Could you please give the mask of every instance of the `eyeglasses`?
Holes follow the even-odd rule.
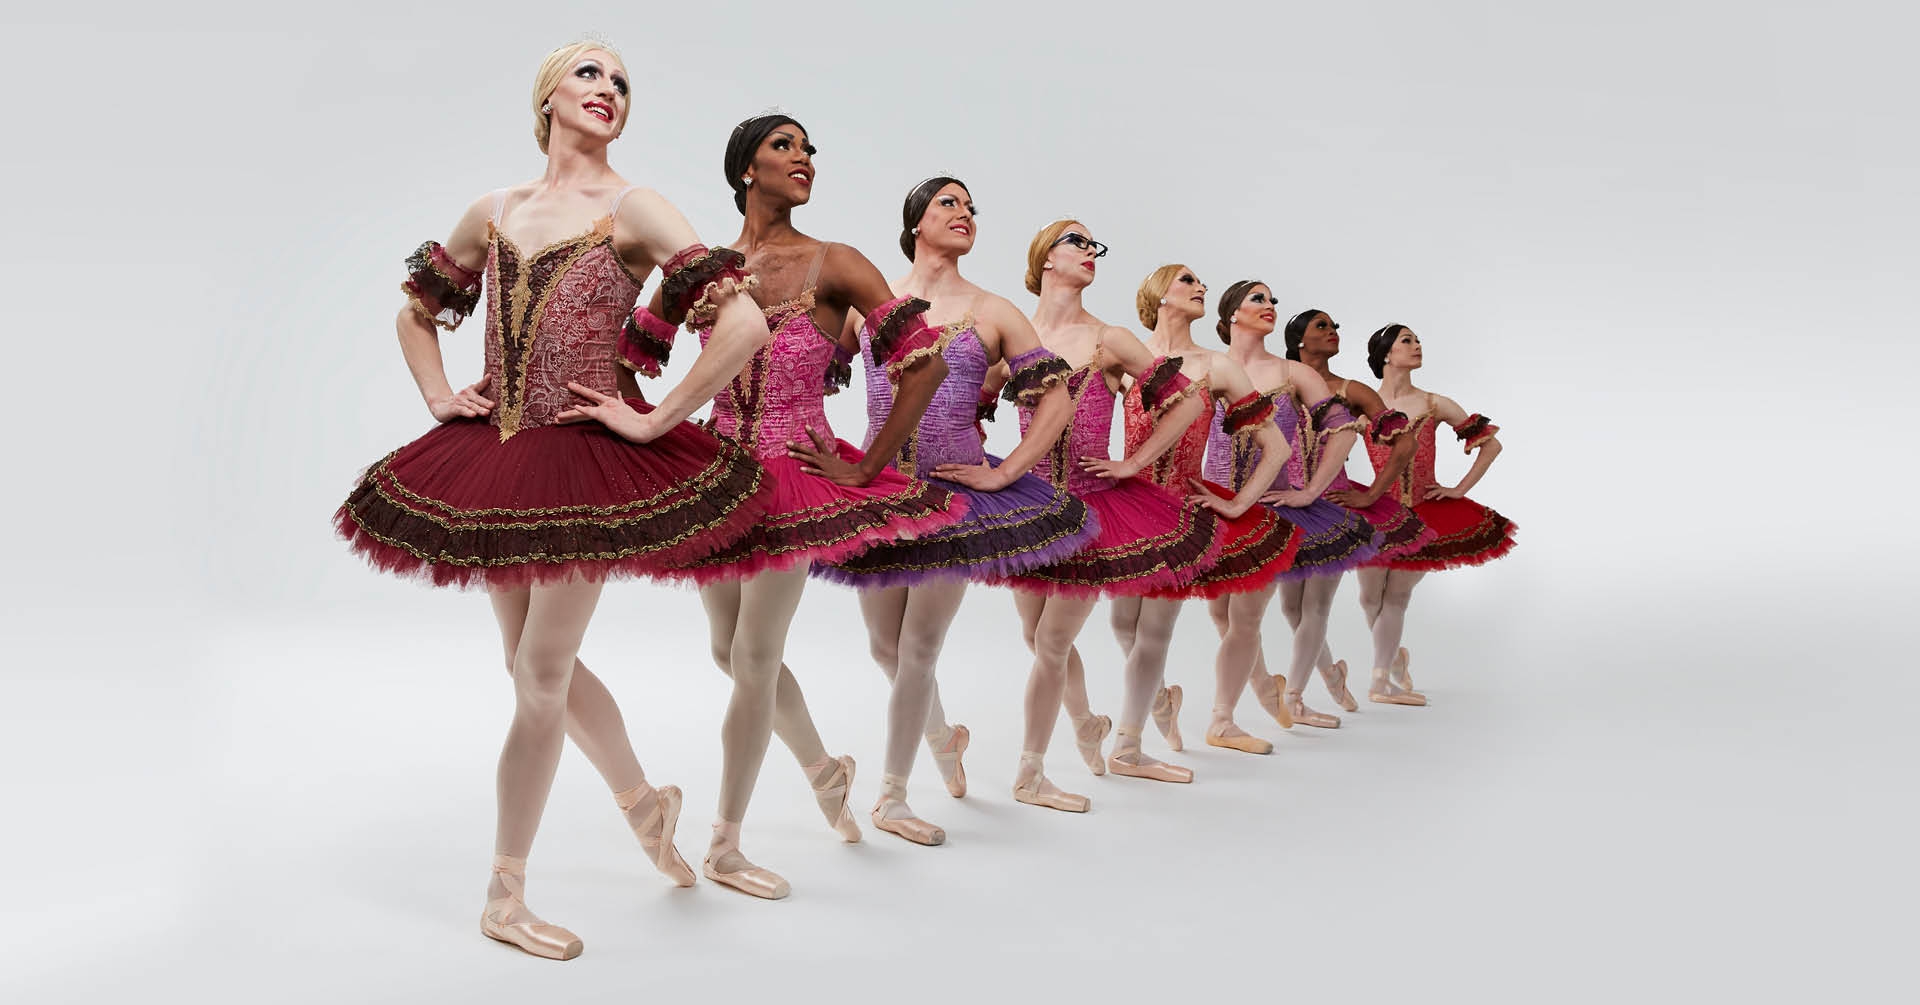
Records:
[[[1049,246],[1049,250],[1064,244],[1069,244],[1080,250],[1092,250],[1095,258],[1102,257],[1108,253],[1108,246],[1076,232],[1069,232],[1064,234]]]

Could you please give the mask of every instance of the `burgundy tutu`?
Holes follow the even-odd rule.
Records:
[[[762,467],[741,450],[685,423],[646,445],[633,444],[596,423],[528,427],[502,442],[497,426],[477,419],[446,422],[370,467],[334,517],[335,529],[376,568],[446,586],[505,588],[580,578],[656,575],[714,552],[752,527],[771,502]],[[627,399],[638,412],[652,410],[643,400]]]

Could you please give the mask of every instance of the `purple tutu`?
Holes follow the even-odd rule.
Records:
[[[1304,507],[1266,506],[1283,521],[1294,526],[1298,547],[1292,565],[1278,574],[1279,580],[1292,581],[1318,576],[1342,574],[1375,558],[1383,547],[1383,538],[1374,526],[1354,512],[1323,498],[1317,498]],[[1229,436],[1223,428],[1224,407],[1216,407],[1208,443],[1205,471],[1208,478],[1238,491],[1260,462],[1262,452],[1251,435]],[[1271,489],[1283,491],[1305,484],[1308,477],[1307,450],[1302,444],[1302,421],[1294,403],[1284,387],[1276,392],[1275,422],[1293,447],[1286,464],[1281,469]]]
[[[829,581],[864,589],[912,585],[939,578],[999,580],[1058,562],[1082,548],[1099,534],[1098,520],[1081,500],[1028,473],[1000,491],[980,491],[940,479],[927,479],[928,484],[951,491],[967,500],[967,515],[958,522],[924,536],[881,543],[856,556],[833,565],[814,565],[813,574]],[[989,457],[997,467],[1001,459]]]

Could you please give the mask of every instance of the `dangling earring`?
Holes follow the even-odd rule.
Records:
[[[542,114],[552,114],[552,107],[550,103],[544,103],[541,109]]]

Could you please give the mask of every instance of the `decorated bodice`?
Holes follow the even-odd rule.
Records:
[[[1209,429],[1209,416],[1204,410],[1142,476],[1154,483],[1182,495],[1191,490],[1187,480],[1202,476]],[[1156,427],[1155,417],[1149,413],[1142,399],[1142,381],[1135,380],[1128,389],[1123,400],[1125,452],[1131,457],[1151,435]],[[1205,377],[1193,382],[1193,393],[1211,396],[1210,386]]]
[[[785,457],[789,442],[807,442],[806,432],[810,427],[825,436],[833,436],[824,410],[826,376],[834,357],[835,340],[819,328],[812,315],[816,304],[812,287],[799,296],[764,309],[770,334],[769,341],[754,353],[742,370],[713,400],[710,428],[753,451],[758,458]],[[708,323],[697,328],[703,347],[711,336],[712,328]]]
[[[1111,488],[1111,483],[1084,470],[1079,463],[1081,458],[1108,459],[1115,398],[1101,365],[1100,354],[1096,351],[1094,359],[1068,374],[1064,384],[1072,404],[1071,419],[1059,437],[1031,470],[1038,476],[1047,479],[1056,487],[1077,494],[1098,492]],[[1020,428],[1024,437],[1032,422],[1033,408],[1023,405],[1019,410]]]
[[[1212,412],[1208,438],[1205,477],[1236,491],[1243,487],[1246,480],[1258,466],[1263,456],[1252,428],[1232,435],[1225,430],[1226,402],[1216,402]],[[1309,474],[1302,432],[1306,417],[1293,393],[1292,384],[1287,384],[1266,395],[1275,405],[1273,420],[1288,442],[1290,453],[1270,489],[1283,490],[1305,486]]]
[[[557,415],[582,401],[566,385],[572,381],[609,395],[617,394],[615,352],[619,333],[641,290],[641,282],[627,270],[614,248],[612,215],[601,218],[589,231],[526,254],[490,221],[485,279],[487,310],[485,329],[485,366],[493,381],[487,392],[497,403],[489,418],[504,440],[521,429],[553,424]]]
[[[941,463],[980,464],[986,456],[975,425],[978,397],[988,369],[985,349],[980,342],[970,314],[940,329],[940,353],[948,370],[915,430],[911,432],[892,463],[900,471],[911,476],[923,476]],[[869,446],[891,413],[894,401],[893,388],[883,363],[876,363],[869,329],[861,333],[861,356],[864,364],[869,425],[863,447]]]
[[[1411,420],[1411,425],[1403,435],[1414,436],[1416,445],[1412,458],[1390,489],[1394,497],[1403,504],[1410,505],[1423,500],[1428,490],[1438,485],[1436,467],[1438,422],[1429,402],[1429,412]],[[1391,444],[1382,444],[1369,437],[1366,442],[1370,462],[1377,473],[1385,467],[1391,452]]]

